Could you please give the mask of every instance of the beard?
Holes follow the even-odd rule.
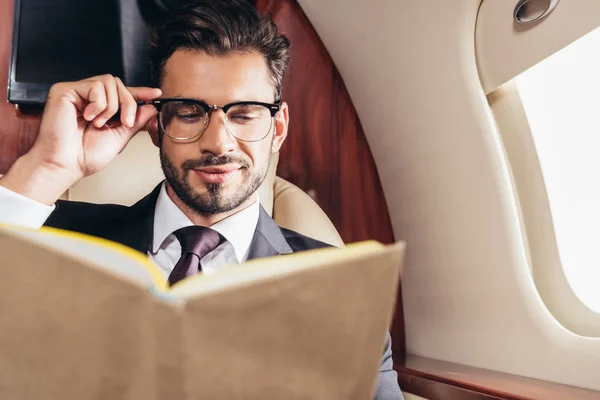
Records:
[[[270,154],[267,161],[263,163],[263,167],[253,172],[250,169],[250,163],[243,158],[228,155],[218,157],[210,154],[198,159],[187,160],[178,168],[161,147],[160,152],[161,165],[167,182],[181,201],[192,210],[200,214],[211,215],[224,213],[234,210],[245,202],[260,186],[266,177],[270,164]],[[191,171],[197,168],[222,165],[230,163],[238,164],[241,168],[242,180],[238,187],[228,187],[226,183],[205,183],[206,191],[202,194],[191,185],[189,179]]]

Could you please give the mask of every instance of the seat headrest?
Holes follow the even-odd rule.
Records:
[[[273,193],[274,211],[272,216],[277,225],[295,231],[304,235],[338,247],[343,247],[344,243],[333,224],[326,214],[310,196],[298,187],[280,177],[274,177]]]
[[[279,157],[279,152],[272,155],[271,161],[267,175],[265,179],[261,185],[258,190],[258,194],[260,202],[263,207],[268,214],[272,216],[273,212],[274,192],[274,185]]]

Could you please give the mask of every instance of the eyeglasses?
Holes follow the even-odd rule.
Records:
[[[256,142],[264,139],[272,129],[273,119],[281,108],[281,100],[273,104],[253,101],[245,101],[230,103],[223,106],[209,105],[199,100],[183,98],[165,98],[146,102],[138,102],[138,105],[151,104],[155,106],[159,113],[158,118],[159,126],[167,136],[177,141],[190,141],[199,138],[209,125],[211,113],[219,109],[223,110],[225,127],[231,135],[241,141],[250,142]]]

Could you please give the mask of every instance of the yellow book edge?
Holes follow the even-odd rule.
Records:
[[[403,251],[405,246],[403,242],[386,245],[376,241],[371,240],[348,244],[343,248],[329,247],[310,250],[278,256],[250,260],[244,263],[231,265],[216,273],[208,275],[200,275],[188,278],[177,283],[171,289],[178,298],[187,298],[196,297],[222,290],[241,287],[258,281],[262,282],[270,280],[280,279],[306,270],[326,267],[332,264],[341,264],[345,261],[367,259],[374,255],[388,252]]]
[[[404,247],[404,243],[400,242],[387,246],[373,240],[351,243],[342,248],[330,247],[304,251],[285,255],[250,260],[240,264],[233,264],[224,268],[217,272],[209,275],[199,275],[185,279],[170,287],[159,268],[149,260],[148,256],[122,244],[87,234],[49,227],[43,227],[35,229],[0,223],[0,228],[8,228],[16,231],[48,233],[52,235],[99,246],[128,258],[144,269],[149,275],[153,285],[150,289],[158,292],[157,295],[171,293],[184,297],[200,295],[204,293],[226,288],[233,287],[256,281],[283,276],[304,269],[312,267],[320,267],[335,262],[362,257],[376,253],[387,247]],[[70,257],[81,258],[74,254],[46,244],[39,243],[39,245],[52,248],[53,251],[58,251]]]
[[[0,223],[0,228],[8,228],[16,231],[49,233],[49,234],[70,239],[77,241],[94,244],[98,246],[120,254],[132,260],[143,268],[149,275],[153,283],[155,289],[159,291],[166,291],[169,289],[165,280],[159,268],[150,261],[147,256],[129,247],[119,243],[105,239],[82,233],[44,226],[39,229],[34,229],[8,224]],[[58,251],[70,257],[80,258],[72,253],[44,244],[38,244],[43,246],[52,248],[52,250]],[[86,259],[85,262],[90,262]]]

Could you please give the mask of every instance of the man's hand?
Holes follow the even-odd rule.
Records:
[[[149,101],[161,96],[161,90],[144,87],[125,87],[119,78],[108,75],[104,75],[80,81],[55,84],[50,90],[42,120],[38,137],[32,149],[17,161],[4,178],[0,181],[0,185],[45,204],[53,204],[61,194],[80,179],[103,169],[122,151],[132,137],[145,126],[150,119],[156,115],[156,109],[150,105],[138,107],[135,101]],[[119,120],[111,120],[119,110],[120,114]]]

